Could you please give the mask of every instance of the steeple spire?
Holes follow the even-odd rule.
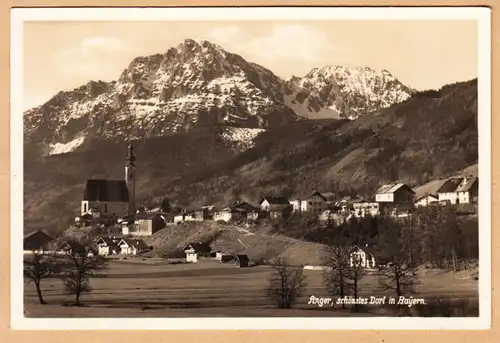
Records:
[[[126,163],[127,166],[135,167],[135,163],[136,157],[135,157],[133,145],[130,143],[128,147],[128,153]]]

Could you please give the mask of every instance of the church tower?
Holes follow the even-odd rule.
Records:
[[[136,181],[135,166],[135,162],[136,158],[134,154],[134,149],[131,143],[128,147],[128,153],[125,166],[125,179],[128,192],[128,196],[129,206],[128,210],[129,214],[134,214],[136,209],[135,208],[135,185]]]

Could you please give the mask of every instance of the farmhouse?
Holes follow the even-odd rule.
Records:
[[[162,229],[166,226],[165,219],[160,215],[156,213],[138,213],[135,217],[135,221],[133,221],[131,225],[130,222],[126,225],[122,226],[122,233],[125,237],[127,235],[134,236],[150,236]]]
[[[427,195],[419,197],[415,201],[415,205],[418,207],[424,207],[434,203],[438,203],[439,201],[438,196],[436,195]]]
[[[184,249],[184,251],[186,254],[186,261],[189,262],[196,262],[198,261],[198,257],[210,257],[211,253],[211,249],[209,244],[205,243],[197,242],[199,243],[191,243],[187,245]]]
[[[118,254],[121,250],[121,249],[118,244],[120,240],[120,239],[112,237],[98,237],[95,243],[97,247],[98,254],[101,256],[105,256]]]
[[[396,184],[390,184],[384,185],[377,190],[375,196],[375,201],[379,203],[379,212],[390,213],[395,216],[407,215],[414,206],[414,198],[415,192],[407,185],[403,183],[398,183]]]
[[[23,242],[23,249],[24,253],[40,252],[46,249],[48,244],[54,239],[48,235],[44,232],[40,230],[28,234],[24,237]]]
[[[249,213],[254,213],[257,209],[253,206],[246,202],[240,202],[226,207],[221,210],[214,213],[213,218],[214,221],[221,221],[228,222],[232,220],[236,220],[247,219]]]
[[[240,268],[244,267],[248,267],[249,265],[249,259],[247,255],[236,255],[233,260],[235,264],[237,264]]]
[[[120,254],[129,255],[136,255],[143,252],[147,251],[149,249],[145,242],[141,239],[123,238],[118,243],[118,245],[120,249]]]
[[[352,204],[353,206],[353,213],[355,217],[375,216],[378,216],[380,213],[380,207],[378,202],[356,202]]]
[[[364,247],[354,246],[350,256],[350,267],[359,266],[369,269],[371,268],[375,268],[376,266],[375,254],[374,251],[366,246]]]
[[[86,250],[84,246],[79,243],[72,241],[61,241],[63,242],[59,242],[56,246],[56,252],[59,254],[66,254],[70,255],[74,254],[76,255],[80,255],[84,254]],[[91,251],[87,254],[92,255]]]
[[[457,190],[459,186],[463,184],[464,179],[460,177],[454,177],[446,180],[437,191],[438,199],[440,203],[459,204],[459,198]]]
[[[458,200],[460,204],[467,204],[474,203],[475,199],[478,195],[478,177],[464,178],[462,184],[455,190],[458,194]]]
[[[292,207],[294,212],[310,212],[318,214],[325,210],[327,206],[327,198],[317,191],[302,199],[296,200],[291,201]]]
[[[284,197],[264,196],[259,203],[262,211],[270,212],[274,212],[276,211],[280,212],[285,210],[291,207],[290,201]]]
[[[120,217],[126,214],[131,214],[135,213],[135,157],[132,145],[129,145],[127,158],[125,166],[125,180],[116,180],[90,179],[86,181],[83,197],[81,204],[81,216],[88,214],[91,208],[102,216],[116,215]]]

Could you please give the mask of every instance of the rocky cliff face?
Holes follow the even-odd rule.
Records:
[[[185,132],[197,126],[222,126],[240,128],[239,137],[253,137],[256,132],[302,119],[354,117],[407,99],[412,92],[386,71],[378,72],[368,69],[351,69],[340,67],[329,67],[313,70],[304,77],[284,81],[262,66],[249,62],[238,55],[230,53],[210,42],[188,39],[176,47],[170,49],[164,54],[135,58],[115,82],[92,81],[72,91],[60,92],[45,104],[27,111],[24,116],[26,142],[43,145],[51,155],[73,151],[91,138],[120,140],[151,137]]]

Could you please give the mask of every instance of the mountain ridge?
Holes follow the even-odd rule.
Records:
[[[336,67],[340,72],[315,77],[312,71],[299,80],[285,81],[266,68],[227,51],[212,42],[188,39],[163,53],[134,58],[115,81],[91,81],[70,91],[61,91],[44,104],[24,112],[26,142],[44,146],[49,153],[68,152],[78,148],[86,140],[94,138],[124,140],[143,138],[187,132],[196,126],[219,125],[262,130],[304,119],[345,118],[354,118],[404,100],[410,96],[410,90],[391,75],[368,68],[362,70]]]

